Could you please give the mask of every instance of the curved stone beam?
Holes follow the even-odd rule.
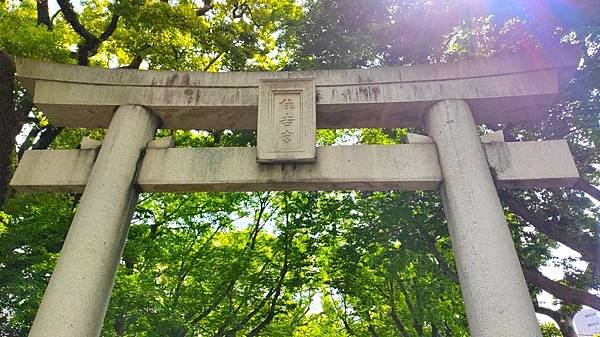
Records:
[[[129,104],[148,106],[162,118],[162,128],[183,129],[255,129],[257,121],[258,85],[260,79],[288,78],[315,78],[317,87],[317,128],[388,127],[421,126],[421,113],[438,101],[444,99],[460,99],[467,100],[478,123],[520,122],[538,119],[558,92],[562,73],[566,70],[573,70],[579,59],[573,49],[560,49],[476,59],[452,63],[366,69],[295,72],[230,72],[214,73],[107,69],[47,63],[24,59],[17,60],[17,75],[24,85],[34,92],[34,101],[54,125],[72,127],[107,127],[117,106]]]

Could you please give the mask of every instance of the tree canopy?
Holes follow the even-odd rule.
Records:
[[[600,310],[600,260],[600,189],[600,8],[591,0],[568,1],[556,0],[537,1],[449,0],[431,1],[359,0],[95,0],[76,2],[70,0],[0,1],[0,125],[0,336],[26,336],[61,248],[80,196],[75,194],[16,195],[6,184],[25,149],[76,148],[84,136],[102,140],[104,129],[64,129],[52,125],[34,105],[29,94],[14,79],[13,56],[89,66],[208,71],[360,68],[445,62],[558,45],[577,45],[583,53],[580,68],[540,123],[481,125],[481,133],[503,129],[507,141],[567,139],[582,178],[572,189],[498,190],[537,312],[554,319],[561,331],[543,326],[545,336],[575,337],[571,318],[584,305]],[[448,233],[439,196],[428,192],[303,192],[143,194],[135,212],[101,336],[361,336],[444,337],[469,335]],[[254,132],[231,130],[159,130],[158,137],[173,136],[177,147],[254,146],[256,141]],[[393,144],[406,142],[406,133],[421,129],[318,130],[319,145],[347,143]],[[543,268],[548,265],[564,271],[562,279],[550,279]],[[569,247],[576,257],[556,256],[557,247]],[[552,295],[553,303],[537,301],[542,290]]]

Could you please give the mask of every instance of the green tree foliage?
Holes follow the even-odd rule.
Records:
[[[310,288],[311,263],[307,256],[311,245],[309,238],[302,234],[301,226],[306,226],[307,208],[303,202],[312,202],[287,194],[259,194],[232,193],[228,194],[154,195],[145,197],[140,204],[130,235],[130,242],[124,256],[105,329],[106,336],[180,336],[204,334],[215,336],[245,335],[252,336],[262,333],[281,311],[289,314],[291,319],[303,316]],[[264,232],[265,225],[277,232],[277,236]],[[292,209],[291,200],[297,205]]]
[[[92,0],[80,4],[57,0],[59,12],[53,13],[47,0],[17,2],[0,2],[0,41],[0,48],[11,54],[50,61],[93,66],[207,71],[356,68],[449,61],[561,44],[576,44],[585,52],[581,68],[544,120],[535,124],[482,125],[482,131],[503,130],[508,141],[568,139],[582,178],[573,189],[499,191],[537,310],[557,321],[563,336],[573,337],[572,317],[582,304],[591,305],[599,300],[587,290],[598,290],[599,210],[589,197],[599,200],[598,145],[600,9],[590,1],[578,1],[576,5],[561,1],[490,1],[308,0],[300,3],[292,0],[116,1]],[[102,336],[379,336],[426,337],[469,336],[448,234],[439,199],[435,193],[411,192],[337,192],[323,193],[273,192],[269,193],[211,193],[142,195],[136,210],[103,329]],[[26,336],[72,218],[79,196],[48,194],[17,196],[9,192],[0,214],[0,336]],[[104,130],[54,128],[33,105],[28,94],[17,87],[14,91],[13,124],[0,124],[0,141],[6,143],[23,124],[27,125],[19,139],[20,148],[0,157],[1,167],[11,168],[26,148],[75,148],[84,136],[102,140]],[[159,137],[172,135],[178,147],[254,146],[255,133],[226,130],[159,131]],[[325,145],[340,143],[391,144],[403,142],[407,129],[366,129],[358,130],[319,130],[318,143]],[[554,264],[566,271],[563,280],[550,280],[538,271],[541,265]],[[581,254],[580,259],[557,259],[551,250],[562,244]],[[534,298],[542,289],[553,294],[560,309],[552,310]],[[558,336],[557,330],[544,325],[544,336]],[[578,261],[588,262],[584,271],[576,267]]]
[[[332,196],[321,201],[328,206],[327,212],[333,212],[329,207],[336,209],[339,219],[328,226],[323,266],[329,295],[338,301],[337,313],[349,335],[416,336],[467,336],[464,312],[460,297],[456,274],[448,264],[451,257],[448,253],[449,245],[439,201],[432,193],[418,194],[401,192],[391,193],[378,192],[374,193],[348,193]]]
[[[599,106],[598,101],[598,65],[599,11],[592,1],[581,1],[574,4],[558,1],[536,2],[510,1],[483,1],[479,4],[463,1],[440,1],[432,2],[383,0],[372,2],[327,0],[309,2],[310,11],[305,24],[298,27],[300,42],[292,66],[314,68],[363,67],[449,61],[476,56],[483,57],[501,53],[566,44],[578,44],[584,54],[582,66],[544,120],[537,124],[517,125],[486,125],[483,130],[503,130],[508,141],[551,139],[565,139],[569,142],[582,176],[575,189],[515,191],[499,191],[507,210],[516,245],[534,294],[543,289],[553,294],[562,305],[560,310],[554,311],[535,303],[537,311],[548,315],[558,322],[565,336],[575,336],[570,321],[579,304],[597,304],[598,298],[588,293],[588,289],[597,289],[600,272],[598,268],[597,253],[599,249],[598,208],[590,199],[600,200],[598,167]],[[550,251],[561,243],[579,253],[587,264],[585,271],[574,267],[574,259],[559,260],[553,257]],[[535,269],[547,263],[563,267],[566,272],[565,278],[559,282],[552,281]],[[390,134],[394,130],[382,130],[384,134]]]
[[[77,40],[77,36],[64,20],[57,19],[50,30],[46,25],[41,25],[37,23],[37,18],[36,3],[32,1],[25,1],[17,4],[12,4],[8,2],[2,2],[0,6],[0,29],[5,33],[0,36],[0,47],[14,55],[64,63],[70,62],[70,48]]]
[[[306,252],[305,237],[299,234],[298,209],[290,210],[284,195],[211,194],[165,195],[144,196],[136,213],[103,332],[103,336],[185,336],[210,333],[215,336],[254,335],[266,332],[273,322],[286,326],[274,318],[283,311],[287,313],[286,320],[302,319],[309,294],[310,259],[304,258]],[[273,69],[286,60],[286,40],[276,37],[303,14],[301,7],[293,1],[207,1],[196,3],[189,1],[87,1],[80,4],[57,0],[59,11],[51,14],[48,1],[1,2],[0,7],[0,28],[5,33],[0,38],[0,47],[13,55],[58,62],[86,65],[136,68],[142,65],[155,69],[182,69],[199,71]],[[54,195],[16,196],[10,194],[1,211],[0,246],[3,252],[0,261],[0,328],[1,336],[26,336],[71,220],[79,196]],[[2,158],[4,167],[10,167],[26,148],[75,148],[85,135],[102,140],[103,130],[63,130],[53,127],[33,105],[27,93],[19,90],[15,92],[16,128],[30,122],[19,142],[21,149]],[[176,132],[178,146],[243,145],[254,142],[253,134],[220,132],[206,133]]]
[[[545,323],[540,326],[544,337],[562,337],[561,331],[554,324],[550,323]]]

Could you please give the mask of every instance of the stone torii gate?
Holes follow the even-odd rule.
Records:
[[[19,191],[84,192],[29,336],[94,337],[99,335],[139,192],[251,191],[272,190],[440,190],[447,218],[471,335],[475,337],[541,337],[530,297],[495,187],[556,187],[572,185],[579,176],[565,141],[551,141],[504,143],[498,135],[479,137],[477,124],[532,121],[540,118],[558,92],[563,73],[573,69],[578,60],[569,50],[536,51],[531,53],[472,60],[455,63],[371,69],[303,72],[204,73],[160,71],[112,70],[17,60],[17,76],[34,95],[34,101],[54,125],[70,127],[100,127],[109,129],[101,146],[83,144],[80,150],[26,151],[10,184]],[[359,128],[363,127],[424,127],[430,137],[410,135],[409,144],[393,145],[315,147],[315,128]],[[175,148],[166,140],[153,140],[157,129],[258,129],[258,148]]]

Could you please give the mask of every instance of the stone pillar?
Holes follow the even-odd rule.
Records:
[[[114,115],[74,217],[55,269],[46,290],[29,335],[31,337],[99,337],[127,234],[132,214],[138,199],[138,194],[134,189],[132,184],[136,174],[138,162],[146,145],[154,136],[159,122],[152,112],[140,106],[120,106]]]
[[[473,337],[497,337],[501,336],[522,337],[542,337],[531,300],[503,211],[479,137],[476,125],[467,102],[459,100],[445,100],[437,103],[426,113],[424,121],[429,134],[436,144],[443,178],[441,193],[456,262],[470,330]]]

